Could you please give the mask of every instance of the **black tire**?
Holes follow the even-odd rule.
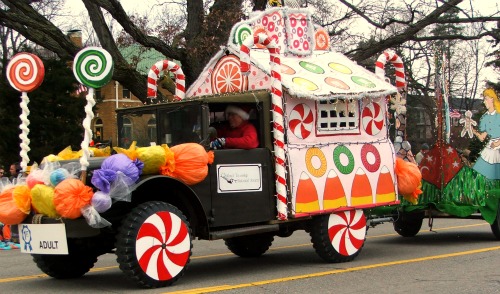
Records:
[[[117,260],[121,269],[125,274],[139,285],[146,288],[155,288],[169,286],[183,276],[192,254],[192,239],[190,226],[188,220],[179,209],[167,203],[158,201],[152,201],[141,204],[132,210],[123,221],[117,237],[116,250]],[[146,272],[153,267],[156,272]],[[175,253],[170,250],[174,248]]]
[[[499,209],[498,209],[496,217],[493,223],[492,225],[491,223],[491,229],[493,233],[497,240],[500,240],[500,202],[499,204]]]
[[[81,242],[81,240],[75,239],[68,239],[68,255],[54,255],[32,254],[33,259],[37,266],[46,274],[51,277],[58,279],[67,279],[78,278],[86,274],[94,265],[97,261],[98,253],[91,249],[85,244],[88,242]]]
[[[336,263],[352,261],[361,251],[366,238],[366,218],[362,210],[352,210],[339,212],[328,215],[322,215],[315,217],[309,230],[311,241],[316,252],[324,261],[331,263]]]
[[[425,215],[424,212],[420,212],[416,213],[402,213],[397,216],[393,224],[394,228],[397,233],[403,237],[412,237],[416,236],[419,232],[422,226],[423,220]]]
[[[274,234],[260,234],[258,235],[253,235],[237,237],[225,239],[225,243],[228,249],[234,254],[241,257],[246,258],[253,258],[258,257],[262,255],[269,249],[272,244],[274,240]]]

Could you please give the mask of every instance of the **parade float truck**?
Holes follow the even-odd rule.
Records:
[[[65,210],[77,201],[66,201],[59,188],[67,179],[55,187],[56,216],[32,213],[20,226],[22,252],[32,253],[38,267],[49,276],[62,279],[80,277],[90,270],[101,254],[115,252],[121,271],[143,287],[160,287],[170,285],[183,275],[190,260],[193,240],[223,240],[230,251],[243,258],[258,257],[267,251],[276,237],[287,237],[297,230],[307,230],[316,253],[327,262],[345,262],[353,260],[361,251],[366,238],[367,222],[364,210],[399,203],[394,145],[388,137],[387,104],[389,96],[397,93],[396,87],[337,52],[330,51],[328,32],[313,23],[309,9],[272,8],[234,25],[228,44],[207,64],[197,81],[185,91],[181,69],[168,61],[157,62],[150,71],[148,87],[154,99],[158,75],[167,70],[174,73],[177,85],[176,101],[117,110],[119,153],[108,157],[89,157],[84,176],[86,185],[92,186],[94,199],[101,191],[117,189],[112,180],[100,181],[98,177],[111,169],[106,162],[121,154],[140,153],[129,157],[141,166],[141,174],[129,186],[130,199],[114,199],[108,208],[96,208],[92,219],[72,216]],[[209,142],[217,136],[212,129],[226,123],[225,110],[229,104],[250,108],[250,122],[258,129],[259,147],[250,150],[236,149],[208,150]],[[203,167],[207,170],[201,179],[191,181],[189,170],[181,172],[182,159],[180,147],[202,146]],[[149,150],[160,150],[163,157],[160,164],[142,156]]]

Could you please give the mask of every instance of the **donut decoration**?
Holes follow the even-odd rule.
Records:
[[[157,98],[157,81],[160,75],[163,71],[167,71],[172,72],[175,76],[175,83],[176,87],[174,100],[179,101],[185,98],[185,91],[186,93],[185,84],[185,76],[180,66],[174,62],[169,60],[161,60],[154,64],[151,68],[148,73],[147,86],[148,88],[147,93],[148,99],[150,99],[152,105],[152,100]]]
[[[240,67],[240,60],[234,55],[226,55],[220,59],[215,66],[211,74],[211,81],[212,93],[223,94],[221,93],[242,92],[248,90],[248,77],[242,74]]]
[[[383,112],[381,107],[378,103],[372,102],[364,107],[361,113],[361,118],[363,127],[366,133],[373,136],[378,134],[382,129],[384,125],[384,119]]]
[[[373,173],[374,172],[378,171],[380,167],[381,161],[380,153],[379,152],[375,146],[371,144],[366,144],[362,146],[361,151],[361,159],[362,163],[366,170]]]
[[[279,48],[275,41],[270,38],[265,34],[260,34],[256,37],[246,39],[240,49],[240,54],[241,58],[240,65],[242,74],[248,75],[250,71],[250,49],[256,42],[266,46],[270,54],[270,75],[272,79],[271,93],[273,124],[273,148],[275,159],[275,167],[277,202],[277,209],[278,213],[277,218],[280,220],[286,220],[288,217],[287,202],[286,171],[286,159],[284,147],[285,143],[284,130],[284,115],[282,95],[282,87],[280,71],[281,67],[280,52]]]
[[[333,160],[336,167],[339,171],[340,172],[345,175],[351,174],[354,168],[355,164],[354,156],[353,155],[351,151],[344,145],[340,145],[336,147],[335,148],[333,154]]]
[[[316,147],[312,147],[307,150],[305,157],[306,166],[309,173],[315,177],[319,178],[323,176],[326,172],[327,168],[327,164],[325,155],[324,154],[320,149]]]
[[[114,68],[112,57],[105,49],[98,47],[86,47],[78,52],[74,58],[73,67],[73,73],[79,83],[88,87],[88,92],[86,96],[87,103],[85,107],[86,116],[83,121],[84,133],[84,138],[81,144],[82,154],[80,161],[82,171],[86,171],[89,164],[88,159],[90,156],[89,144],[92,137],[91,121],[94,117],[93,110],[92,110],[95,104],[94,93],[94,88],[99,88],[109,83],[112,77]],[[85,182],[86,176],[86,172],[82,172],[82,181]]]
[[[302,103],[295,106],[292,110],[289,115],[289,128],[296,137],[300,139],[305,139],[310,135],[314,125],[314,117],[313,113],[308,105]]]
[[[27,93],[32,91],[39,87],[43,81],[45,72],[43,63],[39,57],[30,53],[23,53],[15,54],[7,66],[7,77],[10,84],[13,88],[22,93],[20,105],[21,111],[20,120],[21,118],[21,123],[19,127],[21,131],[20,137],[21,141],[20,145],[21,149],[20,154],[21,160],[20,164],[23,171],[26,171],[29,160],[28,153],[30,149],[29,145],[30,141],[28,137],[29,133],[29,126],[30,122],[28,116],[30,112],[28,108],[29,100]]]
[[[315,32],[314,36],[315,46],[315,50],[328,50],[330,46],[330,38],[328,33],[326,30],[322,28],[318,28]]]

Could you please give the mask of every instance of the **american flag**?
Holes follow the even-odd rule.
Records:
[[[456,109],[450,109],[450,117],[453,118],[460,118],[461,116],[460,112]]]
[[[78,89],[77,87],[76,94],[78,95],[82,93],[87,92],[87,87],[83,86],[85,85],[79,84]]]

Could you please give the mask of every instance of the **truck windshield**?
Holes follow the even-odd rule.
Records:
[[[201,140],[201,105],[187,105],[168,107],[162,106],[155,109],[141,110],[121,114],[118,120],[119,146],[123,148],[128,148],[133,141],[137,141],[137,146],[142,147],[149,146],[152,144],[165,144],[172,146],[189,142],[199,143]]]

